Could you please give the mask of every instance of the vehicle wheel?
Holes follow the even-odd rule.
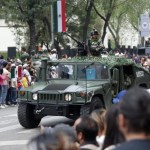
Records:
[[[90,114],[93,110],[97,109],[102,108],[104,108],[104,106],[103,102],[99,97],[95,96],[96,97],[93,97],[91,102],[90,109]]]
[[[35,106],[27,104],[24,104],[20,103],[18,107],[18,118],[19,122],[23,127],[28,128],[34,128],[38,126],[41,120],[41,118],[36,118],[35,113],[34,115],[34,110]]]

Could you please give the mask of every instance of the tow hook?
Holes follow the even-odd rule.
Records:
[[[36,113],[37,114],[38,114],[46,108],[44,107],[35,111]]]

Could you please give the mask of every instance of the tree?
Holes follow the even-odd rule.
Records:
[[[24,25],[27,26],[28,24],[29,30],[29,53],[32,50],[36,49],[36,22],[39,17],[40,14],[42,14],[45,8],[46,7],[50,7],[51,3],[51,0],[46,0],[42,1],[38,0],[23,0],[25,1],[19,0],[7,0],[9,1],[5,1],[4,4],[3,10],[7,13],[7,18],[6,18],[9,23],[17,24],[17,27],[19,24],[19,26],[23,24],[24,27]]]
[[[115,43],[115,47],[119,47],[120,43],[120,31],[123,27],[123,24],[124,26],[126,20],[126,16],[128,9],[125,8],[127,8],[125,4],[124,5],[120,5],[119,7],[114,10],[114,12],[111,17],[109,23],[108,27],[109,31],[110,31]]]
[[[104,39],[106,34],[106,30],[109,24],[109,21],[114,10],[116,6],[117,4],[118,6],[117,0],[101,0],[101,4],[97,5],[99,3],[97,0],[94,4],[94,9],[97,14],[104,22],[103,31],[101,39],[102,39],[102,44],[104,41]],[[101,10],[101,12],[97,11],[100,10]]]

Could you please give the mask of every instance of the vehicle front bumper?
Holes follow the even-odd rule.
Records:
[[[34,105],[35,107],[34,113],[38,115],[47,116],[49,115],[54,116],[64,116],[72,119],[76,118],[80,116],[80,109],[82,105],[80,104],[81,105],[76,105],[58,104],[60,105],[56,104],[51,104],[45,103],[47,104],[43,103],[37,103],[37,101],[29,101],[19,100],[18,98],[18,101],[19,105],[21,103],[25,103],[30,105]]]

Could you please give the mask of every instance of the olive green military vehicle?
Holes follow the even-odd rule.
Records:
[[[98,108],[109,108],[112,104],[112,100],[116,95],[120,91],[127,88],[127,87],[136,85],[141,86],[145,88],[150,88],[150,73],[141,67],[136,65],[133,61],[125,58],[121,58],[113,56],[109,56],[105,58],[95,57],[76,57],[71,59],[65,60],[51,61],[44,59],[42,62],[40,69],[40,81],[39,81],[27,88],[21,90],[18,95],[18,100],[19,104],[18,109],[18,119],[21,125],[26,128],[34,128],[38,126],[43,116],[54,115],[64,116],[73,119],[75,119],[81,115],[88,114],[92,111]]]

